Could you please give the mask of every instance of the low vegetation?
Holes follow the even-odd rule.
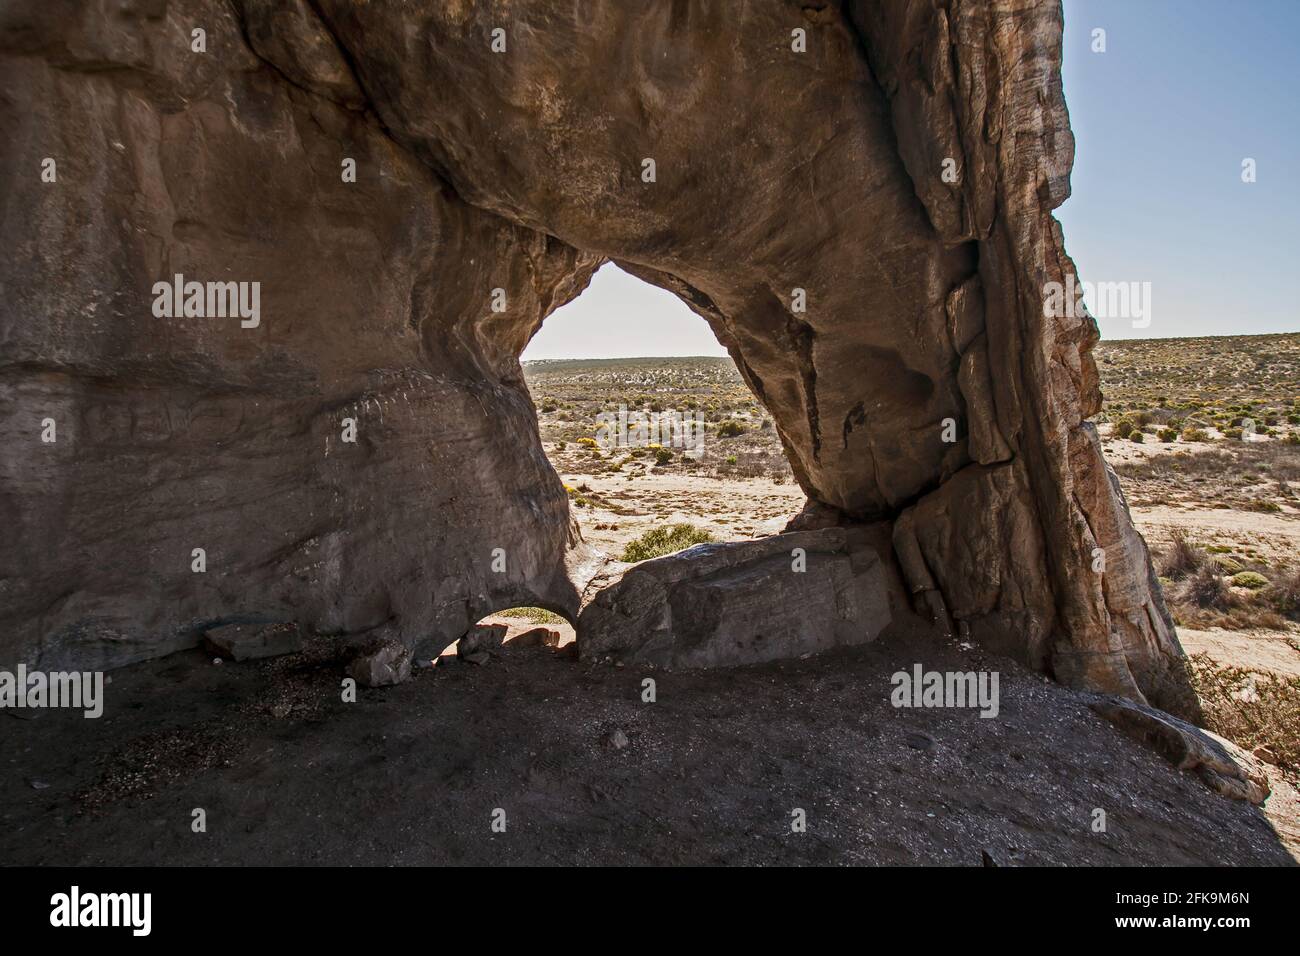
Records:
[[[627,544],[620,559],[626,562],[639,562],[673,553],[695,545],[713,541],[714,537],[711,533],[687,523],[679,523],[664,527],[654,528]]]
[[[1095,352],[1105,402],[1095,424],[1142,533],[1153,543],[1153,558],[1170,611],[1179,627],[1249,632],[1234,639],[1288,641],[1300,654],[1300,559],[1290,527],[1300,519],[1300,334],[1101,342]],[[647,561],[715,538],[738,539],[775,531],[802,504],[775,425],[728,358],[661,358],[527,363],[524,373],[538,407],[539,431],[588,540],[629,562]],[[1300,772],[1300,681],[1284,673],[1252,671],[1218,652],[1194,655],[1187,664],[1208,728],[1275,763],[1295,779]],[[695,456],[657,435],[623,448],[597,442],[599,417],[623,407],[633,413],[674,411],[700,417],[705,425],[703,454]],[[749,488],[741,505],[736,488],[741,480]],[[764,501],[761,517],[742,513]],[[681,523],[683,514],[711,527]]]
[[[566,623],[562,616],[540,607],[518,607],[502,611],[494,616],[516,619],[522,619],[530,623],[541,625],[553,625]]]
[[[1190,680],[1201,702],[1204,726],[1281,768],[1292,780],[1300,781],[1300,678],[1266,674],[1219,664],[1204,654],[1190,656],[1186,664]]]
[[[525,364],[525,377],[538,409],[540,432],[548,455],[560,474],[594,473],[597,462],[601,471],[620,472],[631,478],[647,474],[679,474],[705,477],[762,479],[785,485],[793,477],[773,421],[746,385],[731,359],[724,357],[538,361]],[[655,435],[625,447],[602,447],[597,438],[602,414],[616,416],[621,405],[630,415],[674,412],[702,419],[705,433],[701,455],[683,454],[687,449]]]
[[[1199,628],[1217,627],[1234,630],[1257,628],[1290,631],[1292,622],[1300,621],[1300,569],[1275,568],[1257,558],[1221,551],[1211,553],[1180,533],[1175,533],[1168,547],[1155,555],[1155,562],[1164,590],[1167,604],[1177,625]]]

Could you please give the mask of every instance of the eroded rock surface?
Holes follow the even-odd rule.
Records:
[[[231,624],[209,630],[204,633],[204,641],[209,650],[222,657],[239,662],[300,652],[302,648],[301,636],[295,623],[287,622],[274,624]]]
[[[582,565],[561,485],[543,456],[517,356],[548,313],[579,292],[605,259],[679,294],[714,330],[774,419],[820,524],[893,521],[896,556],[918,610],[1069,683],[1187,710],[1176,644],[1143,548],[1084,421],[1099,409],[1090,317],[1044,317],[1044,287],[1074,274],[1051,210],[1068,196],[1073,144],[1060,85],[1061,10],[1055,0],[858,0],[842,4],[693,2],[577,4],[540,0],[426,4],[187,0],[98,5],[21,0],[0,11],[0,180],[3,184],[0,436],[4,449],[0,661],[115,665],[192,644],[202,629],[243,616],[292,617],[317,632],[449,643],[488,611],[534,603],[576,614],[580,595],[568,573]],[[152,284],[174,277],[261,282],[261,323],[151,315]],[[41,182],[42,159],[57,160],[58,182]],[[40,442],[45,418],[58,424],[58,442]],[[342,442],[344,419],[356,421],[357,442]],[[206,30],[205,52],[192,51],[194,29]],[[192,571],[194,548],[205,550],[206,571]]]
[[[679,667],[726,666],[800,657],[839,647],[866,643],[878,636],[891,620],[887,576],[878,555],[867,546],[852,547],[851,535],[841,528],[776,535],[756,541],[702,545],[631,567],[618,582],[598,592],[578,618],[579,650],[584,657]]]
[[[1229,798],[1244,800],[1257,805],[1263,804],[1270,792],[1267,776],[1258,767],[1254,757],[1230,742],[1167,714],[1122,698],[1096,700],[1089,706],[1124,733],[1150,747],[1179,769],[1196,773],[1210,788]]]

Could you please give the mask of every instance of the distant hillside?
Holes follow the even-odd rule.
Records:
[[[1229,406],[1256,403],[1275,408],[1292,407],[1300,397],[1300,333],[1266,335],[1102,341],[1094,352],[1107,405],[1142,406],[1182,406],[1195,401]],[[581,382],[590,387],[631,385],[706,388],[711,384],[744,385],[729,356],[537,360],[524,363],[526,377],[534,388]]]
[[[1250,401],[1272,406],[1291,406],[1300,396],[1300,333],[1266,335],[1102,341],[1094,351],[1107,404],[1117,403],[1174,406],[1196,401],[1226,405],[1243,405]]]

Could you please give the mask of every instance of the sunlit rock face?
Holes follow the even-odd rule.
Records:
[[[576,295],[605,259],[677,293],[710,324],[777,422],[796,475],[824,522],[893,522],[890,562],[924,615],[1076,684],[1178,706],[1177,644],[1149,572],[1149,560],[1084,420],[1099,408],[1090,318],[1044,318],[1043,287],[1074,274],[1051,210],[1067,196],[1073,144],[1059,82],[1061,10],[1047,0],[877,0],[848,4],[689,2],[582,4],[544,0],[420,4],[255,0],[89,5],[26,1],[0,12],[4,282],[4,519],[13,531],[4,552],[0,659],[123,662],[185,646],[214,621],[290,619],[341,636],[382,632],[411,644],[449,642],[488,609],[528,602],[577,613],[581,563],[561,486],[544,459],[517,357],[549,311]],[[260,319],[154,316],[154,282],[186,280],[260,282]],[[57,159],[58,182],[41,182],[42,159]],[[40,442],[42,419],[58,422],[58,441]],[[192,570],[193,549],[204,548],[206,572]]]
[[[891,595],[899,592],[882,560],[872,548],[868,528],[834,528],[774,535],[754,541],[704,544],[630,568],[616,583],[598,590],[577,621],[583,656],[626,663],[687,668],[726,666],[794,658],[873,641],[892,622]]]

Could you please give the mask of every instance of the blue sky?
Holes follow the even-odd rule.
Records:
[[[1084,282],[1150,282],[1150,327],[1135,330],[1129,318],[1099,318],[1103,338],[1189,336],[1300,331],[1300,298],[1289,284],[1300,271],[1300,108],[1300,0],[1065,0],[1063,83],[1077,145],[1072,197],[1058,210],[1068,248]],[[524,359],[725,354],[706,324],[672,295],[605,265],[582,296],[551,315],[524,354]],[[1242,159],[1255,159],[1257,182],[1242,183]],[[1092,30],[1106,30],[1106,52],[1092,53]]]
[[[1072,197],[1058,210],[1068,248],[1084,281],[1150,281],[1153,317],[1149,328],[1136,331],[1126,319],[1099,320],[1103,338],[1178,336],[1300,331],[1300,300],[1290,285],[1300,266],[1300,60],[1300,0],[1065,0],[1063,83],[1077,145]],[[1257,182],[1241,182],[1241,162],[1246,156],[1257,160]],[[1091,32],[1106,29],[1106,53],[1091,52]]]

